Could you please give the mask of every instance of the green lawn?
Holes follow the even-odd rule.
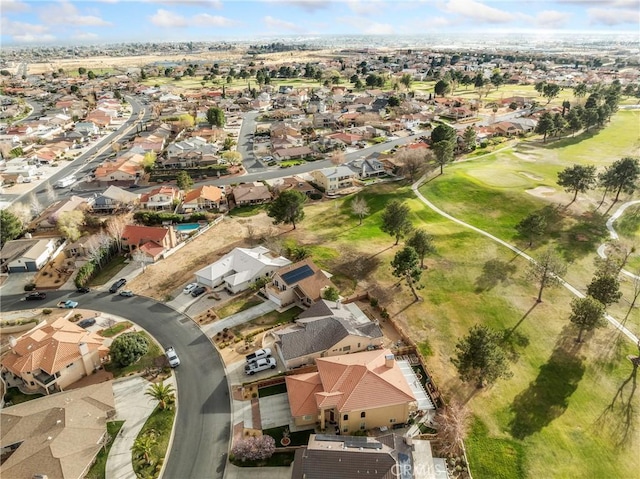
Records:
[[[286,383],[282,383],[260,388],[258,390],[258,396],[261,398],[270,396],[278,394],[282,394],[287,392]]]
[[[248,291],[235,298],[220,308],[215,311],[221,319],[251,308],[263,302],[257,297],[253,291]]]
[[[126,265],[126,257],[121,255],[113,257],[110,262],[105,265],[100,271],[89,283],[90,286],[99,286],[104,284],[108,282],[116,276],[118,272],[122,270]]]
[[[107,433],[109,440],[106,448],[102,448],[96,457],[94,464],[91,467],[84,479],[105,479],[106,468],[106,464],[110,450],[113,444],[113,440],[117,435],[125,421],[113,421],[111,422],[107,422]]]
[[[148,418],[138,436],[139,437],[150,435],[154,437],[156,442],[151,454],[151,458],[154,465],[141,464],[132,453],[132,461],[134,465],[134,470],[138,477],[153,478],[158,477],[160,470],[160,466],[166,454],[175,416],[175,408],[161,410],[158,406]]]
[[[122,321],[106,329],[102,330],[99,334],[104,337],[113,337],[131,327],[132,323],[128,321]]]
[[[407,186],[401,184],[372,186],[362,193],[372,210],[360,227],[350,211],[351,197],[306,206],[306,217],[295,234],[297,243],[340,251],[342,256],[354,249],[365,259],[378,262],[369,278],[385,308],[429,354],[426,361],[435,384],[443,390],[445,400],[464,400],[475,416],[467,446],[472,473],[477,477],[534,478],[541,477],[634,477],[640,467],[640,457],[633,452],[640,447],[638,407],[632,365],[625,357],[638,349],[609,326],[592,334],[581,346],[574,342],[577,332],[568,325],[572,294],[563,288],[545,290],[542,303],[535,303],[537,288],[526,277],[528,263],[489,239],[441,217],[415,200]],[[572,162],[593,163],[601,167],[637,151],[637,113],[621,112],[615,116],[608,128],[575,142],[553,146],[527,141],[511,149],[481,159],[447,166],[444,173],[422,186],[421,192],[439,208],[521,247],[534,256],[547,245],[555,245],[570,263],[566,279],[583,291],[593,275],[597,245],[608,237],[603,227],[607,215],[595,209],[603,192],[595,191],[578,197],[594,206],[578,214],[566,208],[572,198],[560,203],[526,192],[539,187],[559,189],[556,183],[557,172]],[[450,360],[456,341],[478,322],[500,330],[513,329],[529,341],[519,349],[520,359],[511,365],[513,377],[480,391],[460,382]],[[414,226],[423,227],[433,236],[437,252],[429,257],[418,286],[424,302],[414,303],[407,287],[392,276],[389,263],[398,247],[393,246],[394,239],[379,230],[381,209],[392,198],[404,199],[411,209]],[[546,237],[529,248],[514,230],[515,223],[535,209],[547,213],[549,225]],[[635,208],[619,220],[626,237],[640,244]],[[626,311],[623,301],[608,308],[611,315],[621,319]],[[636,333],[640,332],[640,315],[632,314],[626,324]],[[632,291],[628,281],[621,286],[626,298]]]
[[[302,446],[308,444],[309,436],[314,433],[314,428],[309,430],[301,431],[289,433],[290,442],[289,446]],[[286,447],[281,445],[281,439],[283,438],[283,434],[285,430],[289,430],[287,426],[277,427],[263,430],[263,435],[268,435],[274,438],[277,447]]]
[[[245,217],[249,217],[254,216],[260,213],[265,210],[265,205],[254,205],[252,206],[245,206],[233,208],[229,213],[230,216]]]

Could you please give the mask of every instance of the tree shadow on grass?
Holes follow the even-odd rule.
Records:
[[[528,388],[516,396],[511,406],[511,410],[515,415],[510,423],[512,437],[523,439],[538,432],[562,415],[568,407],[569,399],[576,389],[585,371],[585,367],[577,354],[579,346],[575,342],[572,334],[570,338],[566,327],[561,334],[550,357],[546,363],[540,367],[538,375]]]
[[[499,284],[503,284],[507,283],[511,276],[517,269],[514,264],[496,259],[486,261],[483,267],[481,275],[476,278],[476,287],[475,292],[480,293],[491,289]]]
[[[594,424],[598,431],[607,431],[611,440],[615,443],[616,447],[622,447],[628,444],[628,440],[632,437],[637,423],[638,410],[633,400],[637,389],[637,376],[640,365],[640,356],[628,356],[627,358],[631,363],[632,368],[630,374],[620,385],[611,401],[603,411]],[[640,353],[640,342],[639,344],[639,355]]]

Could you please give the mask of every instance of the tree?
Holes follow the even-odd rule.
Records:
[[[224,114],[223,110],[217,107],[212,107],[207,110],[206,116],[208,121],[210,125],[215,126],[220,128],[224,126],[226,122],[225,114]]]
[[[394,108],[400,106],[400,99],[396,96],[390,96],[388,100],[388,105],[390,108]]]
[[[433,237],[427,233],[424,229],[416,229],[406,243],[406,244],[414,249],[420,258],[420,267],[424,270],[424,259],[426,255],[435,253],[436,250],[433,244]]]
[[[411,75],[409,74],[403,74],[400,80],[400,83],[404,85],[407,90],[410,89],[411,85],[413,80]]]
[[[583,193],[594,187],[596,183],[596,167],[592,165],[586,166],[576,164],[566,168],[558,173],[558,179],[557,184],[562,187],[564,187],[566,192],[574,192],[573,203],[576,199],[578,193]]]
[[[51,182],[47,182],[45,189],[45,193],[47,201],[51,204],[52,204],[56,201],[58,196]]]
[[[31,208],[26,204],[21,202],[17,202],[12,204],[8,211],[12,213],[20,222],[23,229],[28,226],[32,218]],[[0,226],[0,230],[2,229]]]
[[[96,77],[95,73],[91,70],[90,69],[87,73],[87,78],[90,80],[92,80],[96,78]]]
[[[640,295],[640,268],[636,268],[633,280],[631,295],[631,301],[627,300],[629,307],[622,323],[626,322],[632,310],[636,307],[636,303]]]
[[[528,239],[529,245],[531,247],[535,237],[541,236],[546,232],[547,222],[545,215],[538,213],[531,213],[516,225],[516,231],[522,236]]]
[[[583,332],[592,330],[606,326],[605,311],[605,306],[598,300],[589,296],[582,298],[575,298],[571,304],[571,313],[569,318],[570,322],[578,327],[579,333],[576,341],[581,343]]]
[[[236,165],[241,163],[242,161],[242,154],[237,151],[224,151],[221,155],[222,158],[228,163],[232,165]]]
[[[412,228],[412,225],[409,216],[410,210],[408,206],[398,200],[393,200],[388,203],[383,212],[381,230],[396,238],[396,241],[394,245],[398,245],[400,239],[410,232]]]
[[[115,338],[110,347],[110,355],[112,360],[117,364],[124,367],[134,363],[147,353],[148,349],[148,344],[146,339],[140,333],[134,332],[125,333]]]
[[[622,297],[622,293],[620,290],[620,284],[617,278],[611,275],[602,275],[596,274],[596,275],[587,287],[587,295],[592,297],[602,303],[603,305],[608,306],[618,301]]]
[[[542,95],[545,98],[547,98],[547,104],[551,102],[551,100],[552,100],[558,96],[561,90],[560,86],[556,84],[548,83],[550,84],[545,84],[543,88]]]
[[[141,163],[141,165],[144,169],[144,171],[148,173],[152,171],[155,166],[157,156],[155,151],[150,151],[146,153],[145,154]]]
[[[177,185],[180,190],[186,191],[190,190],[194,183],[190,175],[185,171],[181,171],[177,174],[176,181]]]
[[[323,299],[335,302],[339,300],[340,296],[338,291],[334,286],[330,286],[323,291],[322,295]]]
[[[559,286],[562,283],[560,277],[566,273],[567,267],[563,260],[557,254],[553,249],[549,248],[542,252],[538,259],[531,263],[527,275],[529,279],[536,282],[539,286],[539,290],[537,298],[537,302],[541,302],[544,288],[551,288]]]
[[[110,217],[107,223],[106,228],[107,233],[113,241],[113,242],[119,252],[122,250],[123,244],[122,236],[126,226],[130,223],[128,215],[116,215]]]
[[[453,161],[453,145],[451,142],[443,140],[434,144],[433,149],[434,154],[436,163],[440,166],[440,174],[443,174],[444,165]]]
[[[23,226],[21,221],[15,214],[10,211],[2,209],[4,210],[0,210],[0,248],[8,241],[18,238],[21,234],[23,230]]]
[[[474,380],[477,388],[482,388],[487,384],[491,384],[501,378],[509,378],[512,374],[509,369],[507,356],[501,346],[502,335],[486,326],[482,325],[475,325],[470,329],[469,334],[457,342],[455,355],[451,360],[455,366],[462,381],[469,382]]]
[[[443,97],[447,95],[450,91],[451,90],[451,86],[447,81],[443,80],[439,80],[435,85],[434,88],[434,92],[435,94]]]
[[[82,67],[79,67],[78,69],[78,73],[79,75],[83,75],[87,73],[87,72],[86,68]]]
[[[433,156],[431,152],[424,153],[424,150],[419,150],[403,149],[397,156],[399,163],[401,163],[400,172],[404,177],[413,182],[424,174],[427,170],[429,160],[433,158]]]
[[[456,130],[450,126],[445,124],[440,124],[434,128],[431,134],[431,140],[433,144],[437,143],[441,141],[448,141],[452,143],[455,143],[457,136]]]
[[[142,459],[145,464],[150,464],[152,459],[153,451],[157,443],[157,442],[154,436],[150,434],[144,434],[146,435],[141,435],[136,438],[131,448],[131,449],[135,456]]]
[[[575,132],[581,129],[583,125],[581,118],[579,113],[574,110],[570,110],[567,116],[567,120],[569,129],[571,130],[573,135],[575,135]]]
[[[295,231],[296,223],[301,221],[304,217],[304,211],[303,206],[306,200],[306,196],[301,192],[294,190],[285,190],[270,204],[266,215],[274,219],[274,224],[292,224]]]
[[[477,136],[476,131],[474,127],[471,125],[464,129],[463,136],[462,135],[465,151],[472,151],[476,148],[476,144]]]
[[[145,394],[151,397],[159,402],[159,406],[161,410],[170,409],[175,401],[175,396],[174,389],[172,384],[165,384],[161,382],[150,385],[146,390]]]
[[[81,227],[84,223],[84,212],[77,210],[62,212],[58,217],[56,222],[58,230],[64,237],[73,242],[79,239],[81,235]]]
[[[584,83],[580,83],[574,87],[574,95],[578,98],[582,98],[587,95],[588,88],[586,84]]]
[[[354,215],[358,216],[359,220],[359,225],[363,224],[362,223],[363,217],[369,215],[370,211],[369,207],[366,201],[363,197],[356,196],[353,200],[351,204],[351,209]]]
[[[416,301],[420,299],[415,290],[414,283],[420,280],[422,271],[419,264],[419,258],[418,254],[414,248],[410,246],[405,246],[404,248],[396,253],[391,263],[393,270],[393,275],[399,278],[405,278]]]
[[[35,193],[32,192],[28,197],[29,201],[29,205],[32,217],[35,217],[39,215],[43,210],[44,209],[40,201],[35,194]]]
[[[629,194],[633,193],[637,187],[637,183],[640,176],[640,160],[627,157],[612,163],[599,177],[601,185],[609,190],[616,191],[614,202],[618,201],[620,193],[624,191]]]
[[[245,439],[236,440],[232,448],[231,453],[235,459],[242,461],[240,462],[251,461],[257,461],[267,459],[272,456],[276,448],[274,439],[270,436],[265,434],[261,436],[252,436]]]
[[[548,134],[552,133],[555,127],[555,122],[554,124],[553,118],[550,113],[546,112],[541,116],[536,128],[535,132],[539,134],[543,134],[543,141],[546,142],[546,138]]]
[[[443,408],[439,408],[436,414],[435,421],[437,425],[437,436],[435,440],[437,444],[437,452],[444,455],[446,457],[463,455],[463,442],[468,433],[470,420],[470,411],[462,404],[455,402],[448,405]]]

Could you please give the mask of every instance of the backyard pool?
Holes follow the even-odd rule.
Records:
[[[187,223],[183,224],[179,224],[175,225],[176,232],[177,231],[186,234],[190,233],[200,228],[200,224],[196,223]]]

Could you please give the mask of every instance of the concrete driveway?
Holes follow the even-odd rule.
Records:
[[[251,382],[262,379],[265,379],[276,374],[282,373],[286,370],[284,366],[277,356],[272,356],[277,360],[276,369],[268,369],[264,371],[258,372],[253,375],[247,375],[244,371],[244,367],[246,363],[244,360],[233,363],[227,365],[226,369],[228,382],[232,385],[238,385],[247,382]]]

